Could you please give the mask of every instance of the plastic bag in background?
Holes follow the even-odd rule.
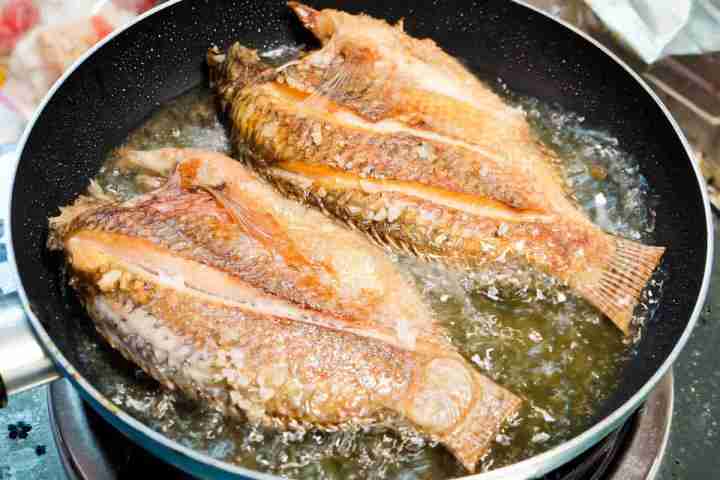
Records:
[[[690,54],[700,54],[720,50],[720,1],[716,0],[585,0],[602,22],[645,62],[649,64],[669,55]]]
[[[153,0],[0,0],[0,80],[4,80],[0,87],[0,143],[9,143],[17,140],[25,124],[55,82],[82,54],[115,29],[128,23],[137,15],[158,3]]]

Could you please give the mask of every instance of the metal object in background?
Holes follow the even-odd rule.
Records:
[[[5,230],[4,220],[8,214],[6,202],[10,195],[11,186],[10,181],[12,177],[11,168],[16,160],[15,144],[2,144],[0,148],[0,247],[1,251],[0,256],[0,409],[6,405],[9,396],[59,378],[52,361],[40,345],[37,340],[18,296],[14,292],[14,282],[10,275],[5,252]]]
[[[37,340],[19,299],[16,294],[11,294],[0,297],[0,337],[0,407],[5,407],[9,395],[23,391],[59,378],[58,374],[51,359],[47,355]]]
[[[620,454],[620,458],[612,470],[612,480],[632,480],[655,479],[667,448],[672,422],[674,402],[674,380],[672,369],[658,385],[638,413],[637,427],[630,437],[630,442]]]
[[[710,198],[716,208],[720,207],[720,52],[701,56],[687,56],[670,58],[650,67],[643,75],[658,93],[661,98],[671,109],[676,119],[683,128],[696,151],[702,171],[710,186]]]
[[[67,380],[60,380],[49,387],[47,396],[49,416],[53,435],[62,465],[69,480],[121,480],[130,477],[134,474],[153,476],[164,479],[180,479],[189,480],[191,477],[158,459],[131,442],[125,436],[104,420],[83,401],[77,392]]]
[[[49,387],[47,396],[49,416],[54,440],[65,472],[71,480],[91,479],[96,480],[112,480],[120,478],[113,468],[109,452],[101,446],[112,440],[112,434],[101,440],[98,436],[98,431],[91,428],[91,423],[86,413],[87,407],[67,380],[60,380]],[[121,436],[120,432],[114,431],[115,437]],[[123,442],[129,441],[122,437]]]

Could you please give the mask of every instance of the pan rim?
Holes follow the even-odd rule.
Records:
[[[517,4],[543,16],[578,35],[624,69],[645,91],[661,110],[681,141],[694,172],[703,202],[706,227],[706,256],[702,284],[686,327],[667,358],[646,383],[617,409],[575,437],[547,451],[513,464],[492,471],[461,477],[476,480],[498,480],[508,478],[533,478],[548,472],[585,451],[607,435],[620,422],[632,414],[669,369],[685,346],[695,326],[707,296],[713,263],[714,233],[711,209],[705,181],[696,162],[690,144],[666,106],[642,78],[620,58],[596,40],[572,25],[520,0],[511,0]],[[275,479],[279,477],[248,469],[213,458],[206,454],[183,445],[154,430],[113,403],[96,389],[67,359],[57,347],[31,308],[27,294],[21,282],[15,255],[11,220],[16,174],[23,151],[35,124],[56,92],[65,82],[84,62],[116,37],[157,12],[174,6],[184,0],[170,0],[137,17],[124,27],[110,34],[86,52],[56,81],[30,119],[18,144],[11,171],[13,187],[9,191],[9,206],[7,227],[9,241],[7,246],[10,268],[20,299],[37,337],[65,375],[85,396],[117,418],[129,428],[149,438],[163,447],[201,464],[209,465],[221,471],[250,478]]]

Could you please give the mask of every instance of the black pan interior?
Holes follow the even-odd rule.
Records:
[[[607,401],[601,414],[608,414],[635,393],[650,378],[672,350],[686,326],[701,288],[707,245],[705,218],[700,188],[681,141],[659,107],[629,73],[581,37],[521,5],[503,0],[477,1],[456,0],[414,1],[337,0],[307,2],[315,6],[331,6],[353,12],[361,11],[393,21],[404,16],[406,28],[414,36],[431,37],[485,79],[501,78],[515,91],[555,102],[586,117],[588,124],[613,133],[640,162],[642,171],[648,180],[657,215],[656,243],[669,247],[664,262],[669,275],[665,285],[662,307],[657,311],[617,392]],[[35,313],[71,364],[79,364],[78,338],[93,334],[79,319],[84,315],[66,290],[58,257],[46,254],[47,218],[85,189],[100,167],[108,151],[120,144],[129,132],[161,104],[205,80],[204,55],[210,44],[226,45],[235,40],[260,49],[312,41],[280,0],[186,0],[155,14],[117,36],[76,69],[47,104],[27,140],[15,179],[11,217],[14,248],[22,283]],[[115,356],[107,355],[109,370],[124,368],[112,365]]]

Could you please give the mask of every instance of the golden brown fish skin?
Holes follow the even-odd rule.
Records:
[[[218,252],[204,246],[252,235],[253,231],[239,224],[231,204],[251,192],[257,199],[244,207],[261,210],[265,200],[281,211],[284,201],[305,208],[281,197],[233,160],[206,152],[169,150],[150,152],[152,168],[162,171],[177,160],[176,172],[161,189],[120,204],[108,198],[83,198],[52,221],[51,247],[64,250],[73,277],[71,283],[78,291],[99,332],[119,351],[169,388],[176,388],[229,414],[246,415],[252,421],[287,427],[305,423],[328,428],[361,423],[408,423],[426,435],[445,443],[469,470],[473,470],[505,420],[519,409],[520,399],[477,373],[431,323],[432,316],[422,304],[403,312],[420,317],[407,319],[410,326],[418,326],[417,339],[408,345],[396,331],[396,319],[385,316],[403,313],[390,311],[378,317],[356,309],[346,300],[339,306],[350,305],[349,312],[336,313],[337,304],[325,301],[326,308],[307,308],[311,302],[287,295],[284,288],[272,293],[260,275],[241,272],[253,266],[219,263]],[[392,302],[411,304],[419,300],[402,277],[383,270],[384,257],[359,236],[367,262],[376,262],[377,283],[393,283]],[[352,233],[335,226],[321,214],[307,209],[315,236],[328,236],[341,243],[333,255],[355,255],[343,249]],[[260,272],[283,279],[291,270],[274,269]],[[303,269],[303,259],[290,255],[288,267]],[[190,238],[191,228],[212,232]],[[278,235],[286,228],[279,213]],[[356,292],[358,302],[366,299],[364,290]],[[348,283],[348,270],[336,281]],[[300,287],[298,291],[309,296],[314,290]],[[226,196],[219,202],[217,192]]]
[[[471,266],[505,259],[524,262],[565,282],[604,313],[627,334],[641,292],[665,251],[660,247],[648,247],[608,235],[590,221],[568,196],[553,152],[536,139],[522,113],[508,105],[432,42],[416,40],[382,21],[331,10],[317,11],[294,2],[291,7],[323,43],[323,48],[275,70],[275,76],[262,68],[260,59],[236,44],[220,63],[214,55],[208,57],[214,85],[228,111],[239,156],[254,165],[262,175],[294,197],[314,205],[367,233],[377,242],[418,255]],[[243,85],[221,74],[248,60],[265,73],[262,81]],[[282,172],[288,165],[301,163],[310,169],[330,169],[318,178],[305,172]],[[388,210],[406,212],[389,222],[385,215]],[[355,180],[334,183],[329,177],[349,176]],[[418,209],[423,202],[435,203],[440,211],[427,206]],[[224,86],[234,81],[232,91]]]
[[[186,258],[193,258],[207,265],[240,275],[244,278],[256,280],[265,291],[286,295],[297,302],[301,300],[315,306],[332,301],[332,293],[316,282],[312,285],[308,275],[289,268],[284,279],[266,274],[278,267],[272,251],[266,250],[257,242],[228,228],[232,223],[231,215],[218,206],[214,198],[204,191],[188,195],[180,201],[169,205],[166,197],[173,192],[160,192],[149,196],[130,208],[119,208],[115,205],[100,206],[90,214],[81,216],[69,227],[70,231],[92,230],[118,234],[139,236]],[[185,210],[182,215],[177,215],[180,208]],[[172,206],[172,212],[165,209]],[[158,205],[166,208],[157,209]]]
[[[446,444],[469,471],[474,471],[476,461],[487,451],[503,421],[518,410],[520,399],[473,371],[460,357],[449,350],[443,355],[401,350],[380,342],[281,318],[254,314],[243,309],[188,297],[136,278],[126,282],[132,287],[85,296],[85,301],[100,333],[117,349],[170,389],[178,389],[227,414],[278,428],[313,427],[336,429],[361,424],[383,423],[398,427],[409,422],[419,431]],[[436,409],[438,405],[443,406],[462,405],[456,414]],[[162,343],[152,340],[162,336]]]
[[[611,237],[594,235],[572,223],[557,221],[549,222],[516,222],[477,216],[399,193],[376,193],[358,189],[338,188],[302,175],[293,175],[280,168],[267,170],[267,175],[280,191],[291,197],[310,204],[369,236],[377,244],[427,259],[469,267],[509,262],[530,266],[555,276],[564,281],[572,283],[579,270],[592,270],[594,264],[602,262],[602,258],[611,255],[615,247]]]
[[[309,30],[317,35],[324,47],[309,54],[303,61],[283,70],[287,83],[305,91],[316,92],[375,121],[395,119],[415,128],[428,130],[477,145],[507,158],[513,158],[514,165],[532,169],[533,178],[543,177],[544,186],[542,195],[535,200],[547,208],[549,204],[564,211],[567,206],[566,189],[556,166],[557,157],[536,140],[522,111],[507,104],[454,58],[446,53],[430,39],[417,39],[405,34],[402,22],[395,26],[364,15],[352,15],[332,9],[318,10],[293,2],[290,6]]]
[[[509,264],[531,267],[561,280],[602,311],[626,334],[630,333],[634,306],[664,251],[661,247],[649,247],[605,234],[599,235],[590,228],[578,228],[577,224],[560,218],[553,222],[531,221],[516,222],[473,215],[400,193],[375,193],[360,189],[334,188],[326,182],[292,174],[285,169],[268,169],[268,176],[278,189],[287,195],[314,206],[329,215],[338,218],[350,227],[364,233],[378,245],[433,261],[471,268],[482,266],[493,267]]]
[[[328,165],[345,171],[356,172],[370,178],[396,178],[444,188],[450,191],[480,194],[520,208],[533,209],[544,208],[544,197],[530,181],[518,188],[514,179],[526,175],[516,167],[491,151],[478,162],[478,152],[415,135],[411,130],[382,135],[327,115],[321,109],[342,110],[341,106],[319,99],[308,98],[307,93],[285,85],[282,72],[278,73],[273,82],[265,83],[234,76],[229,71],[265,71],[265,67],[255,64],[244,69],[234,65],[242,65],[245,61],[261,62],[255,53],[235,44],[223,57],[224,63],[213,64],[214,54],[209,54],[208,59],[212,67],[215,88],[227,109],[234,126],[235,145],[245,151],[246,142],[252,142],[256,154],[254,158],[256,162],[274,162],[278,151],[283,152],[283,158],[301,158],[309,163]]]
[[[420,297],[407,280],[381,252],[362,238],[328,220],[320,213],[284,198],[252,172],[231,158],[216,153],[190,149],[162,149],[148,152],[123,151],[123,161],[142,166],[151,166],[160,174],[178,167],[176,173],[163,188],[135,198],[121,206],[82,197],[78,203],[82,211],[53,224],[51,244],[58,246],[61,242],[55,239],[83,229],[137,236],[172,251],[177,255],[235,275],[265,291],[303,305],[332,312],[339,316],[380,323],[414,337],[421,330],[432,330],[434,320]],[[204,181],[218,184],[216,188],[193,186]],[[224,198],[225,205],[218,202],[218,194]]]
[[[402,21],[393,27],[384,21],[363,14],[355,15],[332,9],[317,10],[297,2],[290,2],[289,5],[301,21],[320,41],[323,48],[311,53],[307,63],[323,72],[337,72],[340,64],[350,68],[357,66],[362,67],[352,71],[349,78],[340,78],[343,87],[345,83],[355,84],[354,90],[358,93],[363,93],[362,85],[393,83],[392,89],[399,88],[402,84],[454,98],[479,106],[487,102],[496,102],[496,96],[488,89],[457,60],[442,50],[430,39],[418,39],[405,34]],[[330,94],[342,89],[333,88],[324,93]],[[496,108],[490,108],[490,114],[499,112]]]
[[[447,208],[401,194],[386,192],[373,192],[332,185],[306,175],[289,175],[283,171],[294,158],[307,166],[328,168],[327,177],[347,174],[363,179],[383,181],[387,179],[400,180],[441,189],[452,194],[471,194],[475,196],[470,202],[487,198],[505,203],[517,217],[534,212],[514,207],[531,203],[529,199],[542,197],[531,181],[520,185],[512,179],[525,175],[485,157],[478,163],[478,153],[462,146],[450,145],[406,133],[381,135],[315,114],[307,105],[293,104],[282,86],[271,82],[236,91],[236,98],[228,100],[237,142],[243,145],[245,155],[261,174],[287,195],[315,206],[370,236],[377,243],[430,259],[458,265],[474,266],[504,261],[529,265],[561,280],[593,300],[604,294],[586,288],[597,283],[603,276],[602,267],[613,258],[618,248],[618,240],[604,233],[576,211],[567,215],[541,210],[537,204],[539,221],[518,221],[474,215],[454,208]],[[632,307],[619,311],[610,304],[602,304],[604,312],[614,314],[614,322],[627,334],[630,327]],[[630,298],[639,295],[644,282],[629,281],[622,283]],[[324,107],[331,111],[341,108],[326,100]]]
[[[312,53],[307,60],[290,64],[276,75],[279,81],[305,93],[324,96],[341,106],[372,122],[395,119],[415,128],[431,131],[480,145],[499,146],[497,135],[501,133],[503,141],[535,142],[534,138],[521,110],[509,106],[497,95],[473,77],[464,81],[471,83],[483,100],[472,103],[416,87],[402,81],[393,81],[393,74],[388,74],[378,78],[371,77],[376,64],[372,59],[342,58],[330,63],[318,65],[311,62]],[[544,152],[551,162],[555,161],[553,151]],[[343,81],[332,81],[338,77],[345,77]],[[498,122],[503,125],[499,129]]]
[[[278,317],[261,315],[250,310],[202,299],[154,284],[150,280],[137,278],[132,281],[132,289],[98,293],[87,299],[90,303],[99,296],[122,311],[130,303],[134,311],[138,309],[198,351],[206,350],[214,357],[207,368],[211,374],[210,384],[221,386],[228,384],[221,395],[234,391],[245,397],[240,401],[223,398],[219,405],[224,410],[228,405],[237,409],[236,416],[246,410],[257,421],[272,423],[271,416],[285,423],[290,420],[327,426],[350,421],[378,421],[372,417],[394,416],[387,406],[397,404],[410,383],[417,359],[412,352],[392,349],[381,343]],[[166,381],[172,389],[182,383],[190,391],[208,388],[197,381],[167,374]],[[146,347],[149,351],[139,364],[145,368],[161,369],[165,366],[156,362],[156,346],[147,342]],[[371,388],[381,372],[387,382],[386,389]],[[130,346],[135,352],[143,352],[144,347]],[[273,390],[261,393],[262,388]],[[243,408],[246,402],[252,405]]]
[[[231,117],[238,126],[236,144],[252,142],[255,154],[253,160],[262,167],[278,161],[278,153],[282,152],[282,159],[302,158],[308,164],[325,165],[368,178],[382,179],[389,178],[418,182],[425,185],[443,188],[452,192],[477,194],[519,207],[532,209],[534,205],[527,199],[536,194],[529,183],[524,193],[507,187],[517,175],[512,168],[489,159],[482,164],[475,161],[475,153],[462,148],[415,136],[408,131],[383,135],[310,114],[301,115],[284,100],[265,93],[262,87],[245,90],[232,102]]]

